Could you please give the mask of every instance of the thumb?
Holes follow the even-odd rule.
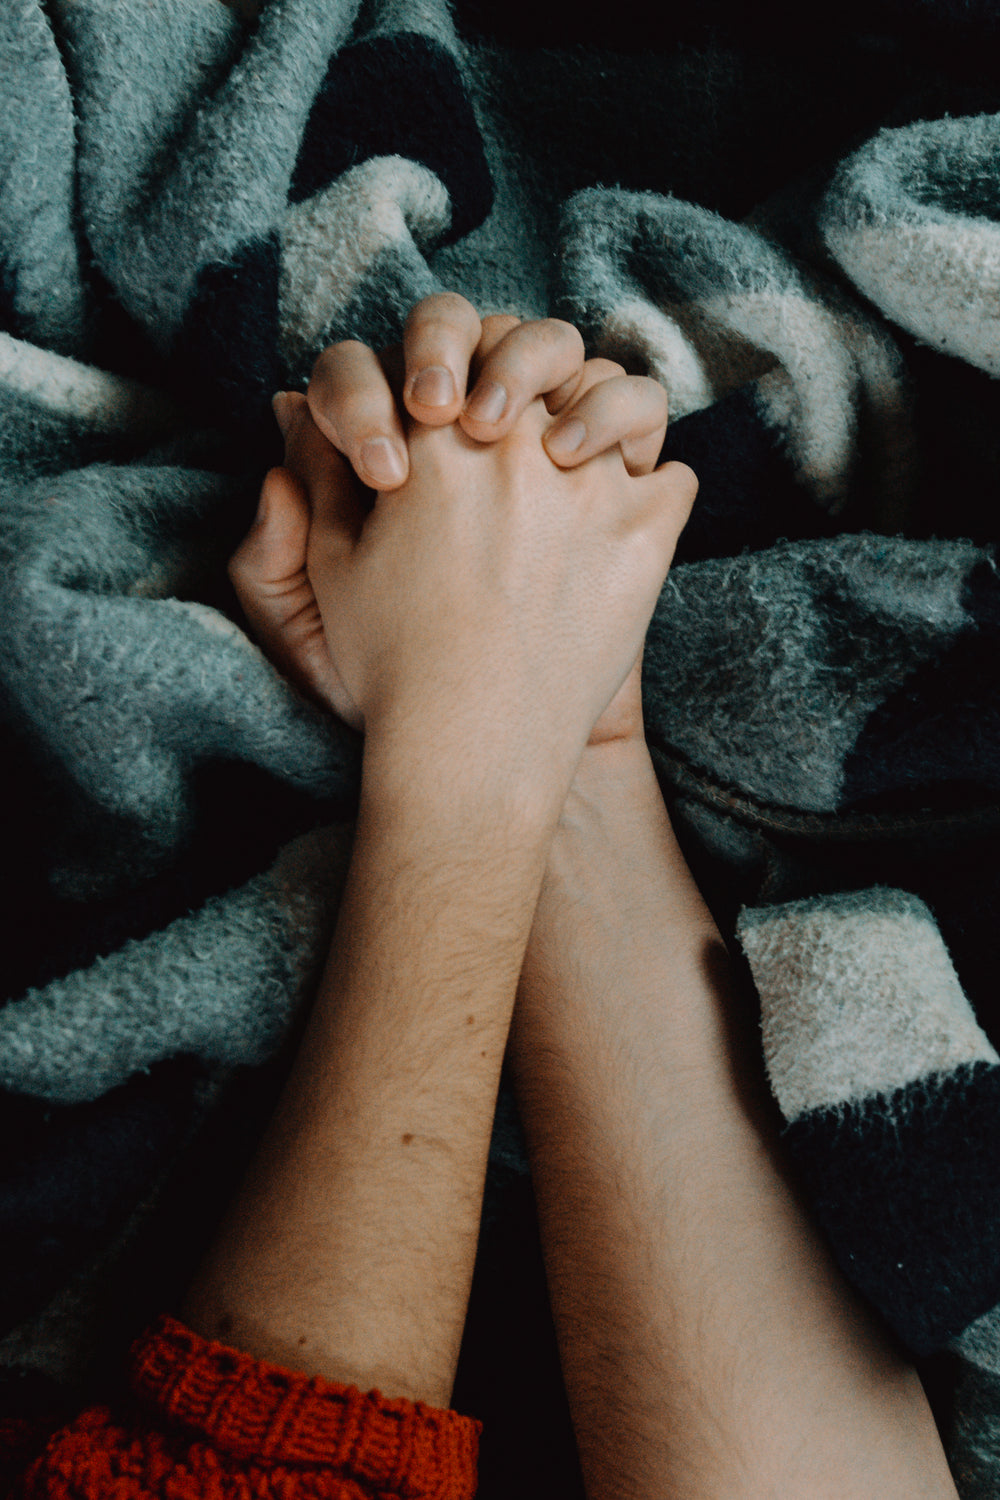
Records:
[[[636,482],[640,494],[663,528],[671,555],[688,520],[699,488],[698,476],[685,464],[678,461],[668,461],[657,468],[650,474],[638,478]]]
[[[319,608],[305,567],[310,523],[309,505],[303,485],[284,468],[274,468],[265,477],[257,517],[229,565],[229,575],[251,635],[278,671],[305,693],[358,729],[363,727],[362,717],[345,689],[328,650]]]
[[[229,575],[242,608],[249,618],[259,598],[283,593],[305,576],[306,556],[310,519],[309,506],[304,487],[286,468],[274,468],[265,475],[254,523],[229,562]]]
[[[281,392],[273,400],[275,416],[285,441],[284,466],[278,472],[303,483],[308,533],[310,521],[328,549],[349,555],[360,536],[368,510],[363,498],[363,492],[347,462],[315,423],[305,397],[297,393]],[[288,512],[287,493],[279,496],[279,511],[283,505]]]

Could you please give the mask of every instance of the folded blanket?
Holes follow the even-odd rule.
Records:
[[[7,1111],[0,1208],[7,1222],[0,1393],[98,1380],[133,1312],[111,1313],[121,1285],[182,1272],[211,1216],[178,1213],[198,1164],[213,1163],[216,1198],[246,1147],[243,1121],[270,1088],[270,1062],[308,996],[332,926],[360,763],[358,737],[322,716],[278,676],[246,635],[223,569],[279,448],[267,404],[275,389],[302,387],[326,342],[397,338],[408,307],[436,287],[461,291],[482,310],[571,317],[597,351],[664,382],[674,418],[665,451],[697,469],[702,490],[648,634],[644,686],[648,739],[685,850],[727,935],[739,940],[762,1008],[764,1058],[805,1188],[845,1272],[921,1358],[945,1350],[959,1374],[947,1431],[963,1498],[1000,1491],[1000,1201],[996,897],[1000,827],[1000,590],[993,555],[998,444],[997,288],[1000,281],[999,99],[976,70],[976,15],[927,4],[902,42],[890,3],[843,27],[824,56],[780,31],[785,8],[765,9],[759,34],[727,4],[643,47],[627,10],[574,39],[570,16],[535,46],[537,15],[433,0],[267,0],[255,17],[210,0],[14,0],[0,11],[0,699],[9,814],[6,1006],[0,1012],[0,1109]],[[516,1121],[503,1094],[495,1132],[488,1223],[502,1233],[505,1184],[527,1170]]]

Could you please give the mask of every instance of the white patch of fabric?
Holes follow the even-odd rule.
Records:
[[[966,999],[930,911],[918,898],[903,892],[876,889],[743,913],[737,928],[759,993],[765,1058],[772,1090],[787,1121],[820,1107],[833,1107],[894,1090],[928,1075],[979,1061],[1000,1062]]]
[[[0,331],[0,386],[58,415],[63,415],[107,433],[126,433],[137,436],[161,434],[182,424],[183,419],[177,409],[162,396],[134,382],[17,339]]]
[[[884,313],[921,340],[948,354],[966,360],[995,377],[1000,375],[1000,227],[991,220],[954,216],[943,222],[925,220],[908,224],[895,218],[888,224],[848,226],[834,223],[825,229],[828,247],[852,280]]]
[[[948,1347],[979,1367],[1000,1376],[1000,1306],[995,1306],[965,1328],[962,1333],[952,1340]]]
[[[319,351],[337,312],[346,306],[379,253],[396,246],[430,243],[448,230],[452,206],[442,182],[431,170],[409,159],[395,156],[372,158],[339,176],[331,185],[304,202],[290,206],[282,224],[279,300],[282,353],[289,370],[307,366]]]
[[[824,507],[836,513],[848,498],[858,453],[857,434],[858,408],[863,404],[886,438],[887,452],[898,456],[897,471],[886,477],[899,504],[905,504],[912,486],[912,436],[896,351],[859,318],[797,288],[728,293],[689,303],[655,306],[639,296],[617,304],[603,326],[598,349],[608,357],[641,362],[667,389],[673,419],[701,410],[739,387],[756,379],[762,415],[782,436],[801,481]]]
[[[717,398],[715,387],[699,351],[691,342],[678,322],[642,298],[631,298],[616,305],[604,322],[597,343],[598,352],[604,357],[631,365],[638,359],[667,390],[671,419],[675,420],[712,404]]]
[[[785,382],[772,375],[772,384],[788,383],[795,398],[787,429],[787,443],[801,480],[830,508],[844,500],[856,451],[855,408],[857,374],[837,320],[821,303],[793,290],[744,293],[706,300],[705,313],[760,350],[768,352],[781,365]],[[761,381],[766,400],[767,381]],[[781,404],[788,411],[787,396]]]

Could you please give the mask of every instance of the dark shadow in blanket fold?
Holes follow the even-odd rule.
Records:
[[[60,1108],[9,1094],[0,1094],[0,1335],[40,1307],[120,1229],[176,1151],[188,1127],[197,1067],[191,1060],[179,1059],[160,1065],[90,1104]]]

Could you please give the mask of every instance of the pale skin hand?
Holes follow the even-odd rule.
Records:
[[[553,467],[539,440],[549,420],[540,401],[528,407],[512,432],[484,449],[454,426],[438,430],[417,427],[409,437],[414,470],[398,492],[379,496],[369,516],[347,483],[327,510],[325,499],[314,500],[306,561],[331,655],[370,740],[415,743],[417,730],[427,726],[436,752],[470,768],[465,743],[471,727],[487,726],[506,780],[530,791],[542,756],[550,773],[569,780],[594,723],[622,685],[642,643],[691,494],[686,470],[678,477],[668,466],[649,477],[630,478],[617,454],[601,455],[571,472]]]
[[[535,752],[557,757],[570,773],[594,723],[618,689],[639,651],[689,499],[666,475],[629,478],[617,454],[605,454],[570,472],[554,468],[539,440],[549,420],[540,401],[528,407],[511,433],[484,449],[455,426],[439,429],[415,428],[409,438],[414,469],[399,491],[379,496],[368,518],[344,488],[335,507],[315,499],[306,560],[332,658],[369,735],[399,734],[412,723],[432,723],[439,741],[470,718],[482,719],[530,778]]]
[[[333,664],[306,564],[310,511],[307,487],[322,505],[341,482],[331,438],[367,482],[373,476],[360,457],[367,445],[398,447],[407,472],[409,462],[396,395],[405,387],[409,412],[424,425],[441,427],[457,421],[481,443],[503,437],[530,401],[543,394],[546,408],[560,417],[543,435],[547,452],[561,468],[572,469],[597,454],[617,449],[630,475],[651,475],[661,451],[667,416],[666,395],[655,381],[626,375],[619,365],[601,359],[585,361],[578,331],[556,320],[524,325],[508,315],[480,320],[465,299],[446,293],[419,304],[409,316],[402,349],[380,359],[359,344],[336,345],[319,359],[307,396],[285,394],[275,399],[275,410],[286,440],[285,464],[266,476],[257,519],[229,566],[233,582],[253,632],[280,670],[307,694],[359,729],[363,719]],[[591,736],[597,740],[641,726],[638,653],[627,685],[605,711]],[[467,415],[483,391],[492,392],[499,385],[508,393],[502,420],[488,424]],[[443,370],[457,396],[434,406],[414,401],[412,392],[426,386],[429,370],[431,391],[439,392]],[[685,476],[692,494],[693,475],[673,465],[677,478]],[[559,446],[568,428],[570,447]]]
[[[661,1499],[738,1500],[929,1500],[956,1494],[917,1376],[844,1283],[785,1176],[753,1034],[736,1034],[723,946],[677,848],[644,745],[636,667],[583,754],[552,845],[522,971],[512,1051],[532,1153],[556,1321],[588,1490],[592,1500]]]
[[[558,318],[523,324],[512,315],[493,315],[480,320],[472,305],[455,293],[441,293],[417,303],[407,319],[402,346],[381,357],[356,341],[332,346],[318,358],[306,395],[313,418],[326,437],[342,452],[363,482],[381,491],[397,488],[406,478],[409,460],[404,426],[406,415],[425,426],[444,427],[457,421],[464,432],[478,442],[491,443],[507,435],[531,400],[543,395],[548,412],[561,414],[544,437],[548,455],[561,466],[573,467],[617,445],[629,473],[648,474],[656,464],[667,416],[665,391],[653,380],[629,376],[609,361],[587,361],[590,370],[600,367],[601,384],[613,381],[614,389],[583,401],[584,347],[578,330]]]
[[[541,445],[551,420],[541,401],[529,399],[513,428],[487,447],[455,427],[414,431],[408,481],[370,506],[332,448],[323,483],[309,491],[307,563],[335,679],[367,731],[360,803],[352,861],[327,969],[282,1101],[243,1188],[186,1301],[184,1315],[195,1329],[288,1367],[445,1406],[450,1398],[471,1280],[496,1089],[520,970],[552,832],[591,728],[628,676],[693,494],[690,475],[680,466],[633,478],[615,452],[574,470],[559,470]]]

